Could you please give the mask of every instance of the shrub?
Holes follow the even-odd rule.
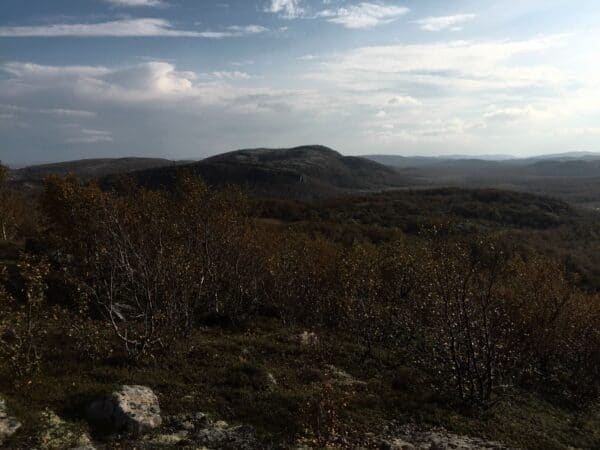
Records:
[[[458,241],[452,227],[435,228],[431,234],[408,238],[400,234],[386,243],[367,243],[342,228],[310,228],[278,226],[251,219],[248,200],[238,189],[212,190],[194,177],[183,176],[173,191],[151,191],[125,182],[118,192],[104,192],[94,184],[82,185],[74,177],[48,178],[42,200],[53,247],[52,257],[79,296],[78,310],[103,319],[133,359],[144,356],[186,334],[209,316],[233,324],[257,312],[268,312],[285,323],[331,328],[355,339],[364,350],[363,358],[378,357],[376,350],[384,350],[395,366],[409,364],[426,372],[441,389],[453,390],[461,401],[487,406],[500,387],[530,383],[597,395],[600,365],[600,302],[597,297],[577,290],[561,266],[532,252],[525,257],[514,252],[506,242],[469,233]]]
[[[187,333],[193,326],[198,313],[227,311],[237,314],[243,302],[252,298],[255,285],[253,276],[255,264],[249,262],[252,254],[245,242],[250,242],[244,220],[244,198],[236,189],[220,192],[211,191],[197,179],[183,178],[175,193],[156,192],[129,185],[121,193],[103,192],[95,185],[82,186],[74,177],[59,178],[54,177],[47,180],[42,204],[49,220],[49,228],[59,249],[60,260],[79,279],[81,295],[99,311],[132,357],[139,357],[159,346],[164,346],[177,336]]]
[[[19,376],[30,375],[38,370],[42,357],[41,348],[44,339],[47,334],[50,312],[44,303],[46,284],[45,280],[49,270],[49,265],[45,259],[23,254],[18,263],[18,268],[22,286],[20,302],[7,292],[4,287],[0,287],[0,306],[4,320],[0,324],[0,351],[8,361],[14,373]]]
[[[8,180],[8,168],[0,164],[0,240],[6,241],[16,239],[29,231],[30,234],[35,227],[35,211],[28,205],[23,197],[10,189],[7,184]]]

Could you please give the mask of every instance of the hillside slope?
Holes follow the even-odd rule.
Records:
[[[252,149],[235,151],[208,158],[199,162],[175,167],[164,167],[136,172],[135,176],[142,184],[153,187],[170,186],[182,171],[186,171],[202,178],[214,186],[233,184],[239,185],[256,194],[285,198],[319,198],[349,192],[372,191],[407,186],[409,181],[394,169],[361,157],[347,157],[327,147],[314,145],[287,149]],[[114,182],[114,177],[108,177],[105,182],[110,183]]]
[[[181,164],[181,162],[160,158],[156,158],[127,157],[125,158],[114,158],[86,159],[47,164],[29,166],[11,171],[11,184],[21,187],[32,189],[38,188],[41,184],[44,178],[50,175],[64,175],[72,173],[85,180],[101,177],[111,174],[119,174],[128,173],[134,171]]]

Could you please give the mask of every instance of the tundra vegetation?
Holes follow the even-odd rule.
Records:
[[[296,214],[293,203],[258,203],[236,188],[211,189],[200,180],[184,173],[172,190],[150,190],[125,179],[109,192],[92,182],[83,183],[73,176],[48,176],[39,199],[25,199],[3,186],[0,192],[2,284],[0,288],[0,388],[17,411],[26,417],[25,429],[34,430],[38,411],[50,406],[67,417],[75,417],[87,398],[126,380],[160,387],[165,409],[203,408],[232,420],[254,424],[264,442],[291,442],[304,435],[321,447],[351,442],[353,433],[376,430],[383,420],[412,421],[443,425],[457,431],[474,432],[525,448],[566,448],[569,444],[589,449],[599,445],[597,407],[600,390],[600,297],[558,258],[519,243],[496,230],[461,230],[441,221],[411,232],[379,223],[353,229],[350,237],[344,223],[328,222],[329,229],[305,219],[294,224],[280,219],[285,214]],[[343,366],[366,383],[333,383],[329,365]],[[293,337],[307,330],[316,335],[302,347]],[[15,437],[14,448],[27,448],[24,431]],[[278,389],[268,389],[267,374],[275,374]]]

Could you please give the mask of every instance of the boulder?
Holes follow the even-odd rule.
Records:
[[[415,446],[412,444],[407,442],[402,439],[394,439],[388,444],[390,445],[386,447],[390,450],[415,450]]]
[[[0,397],[0,445],[2,445],[4,441],[18,431],[22,424],[15,419],[7,414],[6,404],[4,400]]]
[[[313,347],[317,346],[319,343],[319,339],[317,334],[313,332],[304,331],[304,332],[298,335],[297,339],[301,346]]]
[[[181,445],[185,445],[188,439],[188,434],[185,430],[180,432],[171,434],[159,434],[151,438],[149,441],[153,446],[162,447],[171,447]]]
[[[340,385],[349,387],[352,386],[365,386],[367,383],[363,381],[355,379],[354,377],[343,370],[336,367],[332,365],[326,365],[327,370],[329,371],[335,383]]]
[[[193,436],[193,441],[210,449],[233,448],[243,450],[249,450],[257,448],[254,435],[254,430],[248,426],[230,426],[226,421],[218,421],[213,423],[209,423],[206,427],[196,432]]]
[[[222,420],[213,420],[206,414],[200,413],[165,417],[165,425],[162,430],[169,434],[158,436],[151,441],[153,445],[161,446],[168,445],[178,445],[187,448],[216,450],[221,449],[254,450],[262,448],[257,442],[254,430],[251,426],[231,425]]]
[[[388,441],[383,445],[379,447],[386,450],[444,450],[448,449],[463,450],[510,450],[510,448],[500,443],[479,438],[454,434],[449,432],[443,428],[421,429],[413,425],[405,425],[400,432],[400,436]]]
[[[135,434],[142,434],[159,427],[162,423],[158,399],[154,392],[148,387],[131,385],[125,385],[113,393],[110,397],[93,402],[87,410],[89,420],[97,426],[117,431],[126,431]]]
[[[266,382],[267,390],[271,390],[276,388],[278,384],[276,379],[273,374],[269,372],[269,373],[266,374]]]

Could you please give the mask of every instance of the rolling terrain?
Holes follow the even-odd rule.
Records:
[[[76,175],[83,180],[88,180],[112,174],[123,174],[138,170],[148,169],[166,166],[173,166],[185,163],[161,158],[147,158],[127,157],[125,158],[86,159],[46,164],[29,166],[17,169],[11,171],[10,180],[14,186],[22,187],[28,189],[39,189],[44,178],[50,175],[65,175],[71,173]]]
[[[395,169],[364,158],[344,156],[328,147],[314,145],[297,147],[289,149],[257,149],[241,150],[222,154],[193,163],[176,166],[165,166],[135,172],[134,176],[143,185],[153,187],[168,187],[172,185],[182,170],[203,178],[209,185],[218,186],[236,184],[256,195],[306,199],[330,197],[352,192],[376,191],[410,186],[412,182]],[[109,185],[115,182],[115,177],[107,177],[104,182]]]
[[[20,327],[0,336],[0,387],[10,414],[22,427],[8,441],[9,448],[76,448],[83,442],[100,444],[97,448],[326,448],[323,444],[299,447],[308,438],[339,444],[336,448],[390,448],[400,440],[425,446],[442,439],[465,443],[475,450],[490,439],[514,448],[541,449],[598,448],[597,365],[600,277],[600,236],[597,212],[546,195],[464,185],[465,173],[502,184],[508,177],[499,168],[509,166],[512,174],[538,172],[557,192],[556,174],[565,164],[580,166],[561,177],[574,185],[594,173],[594,160],[542,158],[527,164],[459,158],[415,168],[393,168],[364,158],[346,157],[324,146],[242,150],[192,162],[138,159],[77,161],[12,171],[13,187],[27,188],[30,195],[21,197],[10,189],[4,195],[17,221],[10,241],[0,242],[0,268],[7,276],[0,284],[0,312]],[[474,356],[462,343],[458,355],[465,362],[488,357],[482,340],[467,340],[461,305],[477,305],[481,299],[492,307],[468,309],[478,334],[503,329],[491,351],[503,355],[488,395],[457,393],[454,373],[472,377],[443,356],[449,337],[479,346]],[[159,399],[163,424],[142,437],[104,429],[88,414],[92,405],[132,386]],[[176,192],[169,189],[183,171],[197,175],[216,187],[237,183],[250,193],[249,197],[186,180]],[[29,361],[21,348],[5,346],[11,336],[30,336],[41,356]],[[99,185],[58,178],[49,181],[45,196],[37,189],[46,175],[74,173],[84,180],[100,179]],[[25,303],[30,292],[41,292],[32,322],[27,322]],[[125,173],[145,186],[109,191]],[[468,303],[444,303],[445,292],[468,297]],[[67,439],[54,446],[38,447],[50,437]],[[108,305],[120,321],[95,312]],[[492,308],[493,327],[484,325]],[[446,328],[448,305],[453,326]],[[454,176],[456,186],[444,186]],[[144,323],[154,324],[146,335]],[[136,338],[124,343],[120,335]]]
[[[221,154],[198,161],[178,161],[156,158],[91,159],[30,166],[11,171],[11,184],[18,189],[38,190],[44,178],[52,174],[61,175],[72,173],[84,180],[100,178],[104,186],[112,186],[122,174],[130,174],[143,184],[152,187],[169,187],[182,170],[199,176],[214,186],[236,184],[257,195],[282,198],[311,199],[333,197],[350,193],[373,192],[393,189],[453,187],[478,189],[487,188],[517,191],[558,198],[570,203],[594,209],[600,207],[600,154],[588,152],[577,152],[522,158],[512,158],[506,155],[484,155],[473,157],[461,155],[434,157],[387,155],[345,156],[325,146],[313,145],[286,149],[245,149]]]
[[[450,186],[469,188],[493,188],[520,191],[559,198],[572,203],[597,209],[600,204],[600,154],[587,152],[574,152],[554,155],[545,155],[528,158],[485,157],[408,157],[393,155],[372,155],[367,158],[395,168],[406,177],[413,180],[416,185],[433,187]]]

